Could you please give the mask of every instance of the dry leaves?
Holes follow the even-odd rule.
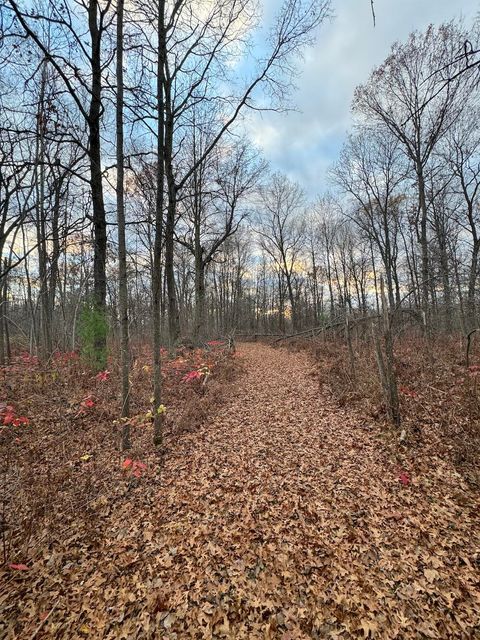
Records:
[[[295,640],[305,638],[399,638],[476,638],[479,634],[480,498],[443,459],[398,460],[387,447],[381,429],[350,409],[337,407],[311,374],[312,364],[305,353],[294,354],[257,344],[239,348],[244,374],[232,385],[229,399],[196,428],[168,434],[161,468],[144,447],[142,457],[148,464],[148,475],[129,483],[115,477],[91,507],[91,526],[84,522],[59,538],[46,532],[42,545],[35,550],[26,545],[24,560],[30,571],[3,570],[0,597],[0,634],[7,638],[28,638],[55,603],[56,608],[42,626],[36,638],[215,638]],[[81,464],[82,474],[91,462]]]

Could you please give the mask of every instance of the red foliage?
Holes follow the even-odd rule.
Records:
[[[7,410],[3,416],[3,424],[6,425],[13,423],[14,419],[14,413],[12,407],[7,407]]]
[[[16,427],[21,426],[27,426],[30,422],[28,418],[24,416],[15,417],[15,411],[13,406],[8,405],[0,409],[0,417],[4,426],[10,425],[10,424]]]
[[[194,370],[185,375],[182,379],[183,382],[187,382],[200,379],[203,375],[198,371]]]
[[[13,421],[13,425],[16,426],[28,426],[30,421],[29,420],[27,417],[23,416],[19,416],[19,417],[14,419]]]
[[[413,390],[405,386],[400,386],[399,389],[400,392],[404,395],[408,397],[414,398],[418,397],[418,393]]]
[[[123,461],[122,466],[123,470],[138,478],[140,478],[143,473],[147,467],[143,462],[137,460],[133,460],[128,458]]]
[[[20,357],[25,364],[35,365],[38,364],[39,360],[37,356],[30,355],[28,352],[24,352],[20,354]]]

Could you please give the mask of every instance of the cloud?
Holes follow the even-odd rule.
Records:
[[[304,61],[300,63],[300,72],[292,99],[298,111],[285,114],[272,113],[256,114],[249,119],[250,132],[274,170],[284,171],[291,178],[297,180],[311,197],[328,188],[326,172],[336,158],[351,122],[350,106],[355,87],[367,79],[373,67],[382,63],[395,41],[404,41],[412,30],[423,30],[431,23],[436,24],[456,18],[462,17],[469,23],[478,11],[478,0],[464,0],[461,13],[449,0],[375,0],[375,8],[377,21],[374,29],[369,0],[333,0],[335,17],[321,27],[316,45],[306,52]],[[278,7],[278,0],[265,0],[266,13],[270,16],[273,6]]]

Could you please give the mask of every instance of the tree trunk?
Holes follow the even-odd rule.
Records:
[[[421,274],[422,280],[421,284],[422,300],[422,306],[424,314],[425,328],[428,339],[431,335],[431,328],[429,298],[429,263],[428,246],[427,225],[428,217],[423,169],[420,160],[417,164],[418,189],[420,217],[420,236],[421,258]]]
[[[116,71],[117,79],[116,114],[116,150],[117,172],[116,197],[118,234],[118,275],[119,297],[120,335],[120,344],[122,391],[122,406],[121,415],[124,420],[122,430],[122,450],[130,449],[130,426],[128,421],[130,388],[129,378],[130,368],[128,313],[127,257],[126,253],[124,182],[124,139],[123,116],[124,92],[123,67],[123,38],[124,16],[124,0],[117,0],[117,48]]]
[[[60,232],[59,225],[61,200],[63,181],[65,176],[59,176],[55,182],[54,203],[52,214],[52,250],[50,258],[50,272],[48,290],[48,321],[51,328],[52,338],[54,333],[54,319],[55,301],[59,277],[59,260],[61,255]]]
[[[469,276],[467,298],[467,307],[468,327],[470,331],[476,328],[476,320],[475,316],[476,310],[476,302],[475,298],[476,294],[476,287],[478,270],[478,266],[480,247],[480,241],[474,239],[472,254],[469,271]]]
[[[171,80],[165,73],[165,137],[164,142],[165,172],[168,194],[168,203],[165,230],[165,268],[167,287],[169,335],[170,344],[174,344],[180,336],[180,322],[175,282],[174,263],[174,241],[176,206],[176,187],[173,166],[173,145],[174,117],[172,111]],[[164,63],[166,66],[166,55]]]
[[[195,307],[194,332],[193,332],[195,341],[201,340],[205,329],[205,266],[201,249],[200,246],[200,254],[195,254]]]
[[[45,208],[45,93],[47,78],[47,63],[44,59],[42,65],[37,114],[36,149],[35,166],[36,223],[39,280],[40,289],[39,293],[40,311],[40,331],[41,335],[40,350],[43,358],[47,359],[51,356],[53,349],[52,345],[49,309],[50,309],[48,290],[47,268],[47,250]]]
[[[104,319],[106,315],[106,265],[107,231],[102,178],[100,124],[102,109],[101,97],[102,81],[101,58],[101,37],[97,22],[98,0],[89,0],[88,11],[89,29],[91,40],[91,97],[88,118],[88,144],[90,168],[90,183],[92,199],[94,246],[94,266],[93,270],[94,282],[94,303],[97,310]],[[100,327],[94,339],[95,348],[99,354],[106,353],[106,337],[102,326]],[[104,366],[106,362],[99,357],[98,362],[100,366]]]
[[[297,315],[297,307],[291,280],[291,276],[286,269],[285,274],[289,299],[291,310],[292,327],[294,332],[296,330],[298,322]]]
[[[161,447],[163,439],[163,412],[161,412],[162,402],[161,357],[161,332],[162,316],[161,312],[162,288],[162,272],[161,268],[162,250],[165,169],[164,158],[165,116],[164,91],[164,76],[166,49],[164,20],[165,6],[165,0],[159,0],[158,7],[158,47],[157,70],[157,109],[158,113],[157,130],[157,159],[155,225],[152,284],[153,312],[153,374],[154,396],[153,408],[154,422],[154,443],[156,447]]]
[[[4,268],[5,273],[1,275],[0,280],[0,364],[3,365],[8,362],[6,346],[7,313],[7,299],[8,293],[7,276],[8,278],[7,271],[8,263],[7,258],[4,258],[3,265],[0,258],[0,268]],[[0,243],[0,257],[3,246],[3,243]]]

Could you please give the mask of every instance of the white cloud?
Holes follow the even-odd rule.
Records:
[[[375,0],[377,24],[373,27],[369,0],[333,0],[333,6],[336,16],[321,28],[316,46],[306,52],[293,97],[299,112],[286,114],[267,113],[253,116],[250,125],[254,138],[275,170],[285,171],[290,177],[299,181],[311,197],[326,188],[326,171],[335,158],[351,121],[350,106],[355,87],[367,79],[372,68],[383,61],[395,41],[404,41],[412,30],[423,30],[429,23],[438,23],[460,17],[469,22],[479,9],[478,0],[463,0],[460,6],[454,6],[451,0]],[[278,7],[278,0],[265,0],[267,13],[271,13],[272,6]]]

